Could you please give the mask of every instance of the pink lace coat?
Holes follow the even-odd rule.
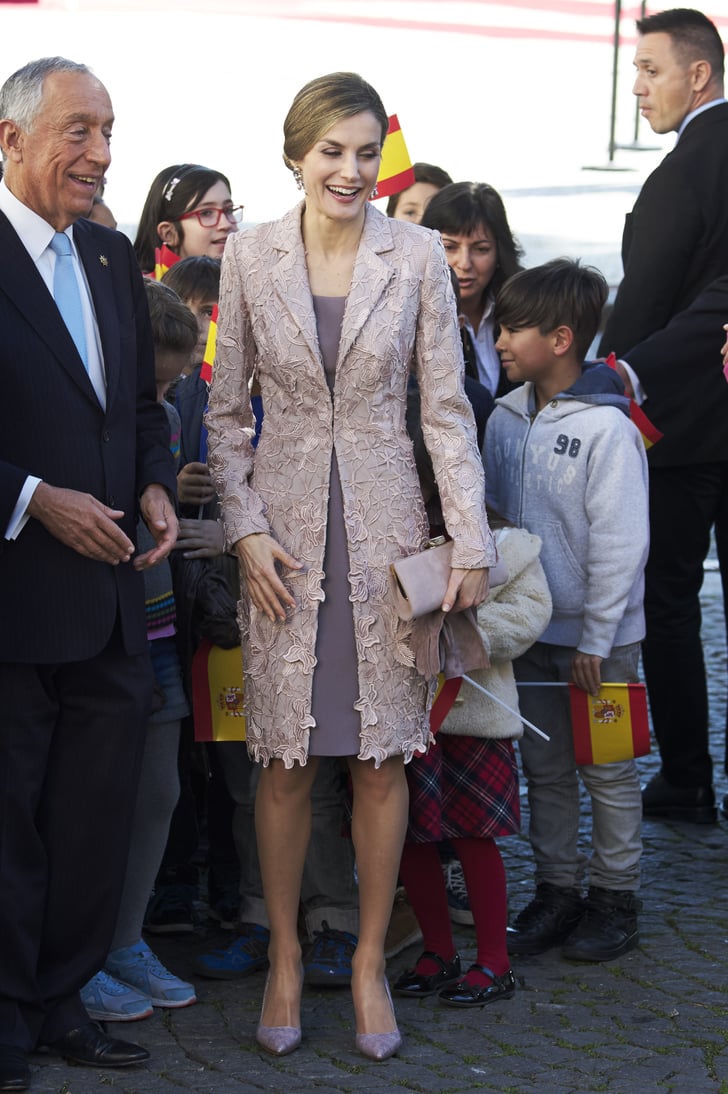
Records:
[[[421,549],[427,537],[427,525],[405,421],[407,379],[414,357],[421,386],[423,433],[432,459],[457,565],[472,568],[491,565],[496,556],[485,516],[483,473],[470,406],[463,392],[460,342],[449,275],[439,236],[424,229],[390,219],[368,206],[343,320],[333,399],[326,384],[304,254],[300,205],[280,220],[229,237],[223,260],[216,358],[208,416],[210,469],[222,502],[228,545],[251,533],[268,532],[304,565],[302,571],[281,574],[297,605],[285,623],[272,623],[249,602],[243,583],[240,616],[246,686],[247,742],[252,757],[265,763],[280,757],[288,767],[306,761],[310,728],[318,608],[321,601],[331,455],[336,449],[348,536],[351,594],[358,659],[359,698],[355,705],[361,716],[360,759],[381,760],[402,753],[407,761],[430,741],[428,711],[435,683],[417,674],[409,642],[412,626],[399,621],[390,598],[390,561]],[[254,374],[260,383],[265,416],[259,447],[252,449],[253,420],[248,389]]]

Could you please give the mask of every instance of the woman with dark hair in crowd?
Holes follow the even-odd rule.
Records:
[[[438,166],[418,161],[413,166],[415,181],[411,186],[390,197],[386,209],[386,215],[395,219],[406,220],[420,224],[426,208],[431,199],[444,187],[453,182],[448,173]]]
[[[430,201],[423,216],[422,225],[440,232],[449,265],[457,276],[465,319],[463,333],[467,374],[480,381],[496,398],[513,388],[502,370],[497,352],[491,315],[495,297],[506,280],[521,268],[522,249],[511,232],[503,202],[496,190],[484,183],[462,182],[445,186]]]
[[[237,231],[243,214],[243,206],[233,204],[229,179],[220,172],[200,165],[187,163],[172,165],[163,169],[154,179],[144,204],[134,244],[134,248],[143,273],[153,273],[155,266],[155,249],[165,244],[181,258],[200,255],[221,258],[228,235]]]

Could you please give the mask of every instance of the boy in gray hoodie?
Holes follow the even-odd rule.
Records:
[[[643,629],[643,572],[648,550],[647,462],[641,436],[629,418],[629,404],[617,373],[605,365],[583,361],[597,329],[608,286],[598,271],[563,259],[518,273],[507,282],[496,300],[494,319],[501,329],[497,345],[508,379],[526,381],[499,401],[487,424],[484,448],[489,504],[510,521],[542,537],[542,561],[553,599],[553,618],[539,641],[513,665],[518,682],[573,683],[596,696],[601,682],[636,682]],[[526,734],[520,747],[530,806],[529,836],[536,862],[536,894],[509,929],[509,953],[534,955],[563,942],[562,954],[572,960],[599,961],[613,959],[638,944],[641,796],[635,761],[576,767],[567,687],[521,687],[521,712],[551,735],[550,744]],[[579,850],[579,774],[592,803],[592,843],[588,895],[581,898],[587,858]]]

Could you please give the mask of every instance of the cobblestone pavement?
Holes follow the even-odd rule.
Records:
[[[515,997],[484,1009],[457,1011],[432,1001],[398,1000],[397,1015],[405,1040],[399,1057],[378,1065],[365,1060],[354,1051],[353,1011],[347,990],[305,990],[303,1046],[293,1055],[277,1061],[258,1050],[253,1038],[263,987],[262,973],[236,983],[198,980],[199,1004],[177,1012],[158,1012],[148,1021],[109,1027],[114,1034],[141,1041],[152,1053],[148,1065],[117,1072],[72,1068],[54,1057],[37,1055],[32,1059],[34,1094],[101,1094],[108,1089],[124,1094],[253,1094],[259,1092],[362,1094],[409,1091],[451,1094],[479,1090],[510,1094],[575,1092],[728,1094],[728,826],[722,818],[716,827],[646,823],[641,946],[619,960],[601,965],[575,965],[562,960],[557,952],[513,961],[519,989]],[[716,789],[720,801],[727,788],[722,768],[726,654],[718,574],[708,571],[704,588],[704,641],[710,678]],[[525,836],[503,841],[512,908],[518,910],[530,897],[532,868]],[[181,975],[189,975],[192,956],[221,941],[219,933],[204,930],[192,938],[152,942],[163,958]],[[473,929],[458,928],[456,938],[465,962],[475,958]],[[418,955],[415,946],[390,962],[389,973],[393,978]],[[645,777],[658,766],[655,753],[641,762]]]

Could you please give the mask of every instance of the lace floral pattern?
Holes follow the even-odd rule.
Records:
[[[390,602],[390,561],[421,549],[427,537],[427,526],[405,420],[407,378],[414,358],[422,392],[422,425],[440,491],[446,524],[454,540],[454,564],[470,568],[493,564],[495,553],[485,516],[482,466],[459,366],[461,353],[447,264],[437,235],[389,218],[368,207],[343,321],[333,399],[326,385],[301,236],[301,205],[281,220],[230,237],[223,261],[216,360],[208,416],[210,469],[222,501],[228,545],[255,532],[269,532],[304,566],[301,572],[280,575],[298,605],[284,623],[272,623],[249,603],[243,586],[241,610],[249,751],[256,760],[306,763],[309,738],[318,610],[321,601],[331,454],[335,447],[347,523],[351,594],[358,659],[359,698],[355,705],[361,716],[360,758],[379,762],[398,753],[408,759],[429,746],[429,710],[434,684],[417,674],[409,645],[411,626],[400,622]],[[254,373],[260,384],[265,414],[262,434],[254,457],[249,385]]]

